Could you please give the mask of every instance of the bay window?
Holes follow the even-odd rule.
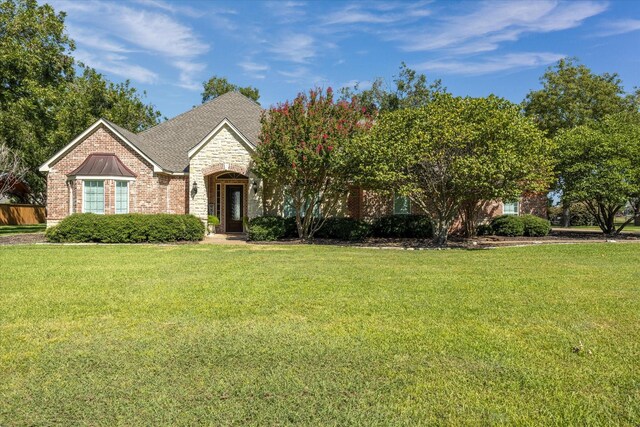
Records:
[[[100,180],[86,180],[83,184],[83,212],[88,213],[104,214],[105,205],[104,188],[104,181]]]

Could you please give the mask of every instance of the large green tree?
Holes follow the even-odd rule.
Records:
[[[44,202],[46,181],[37,169],[43,162],[99,117],[104,117],[132,131],[139,131],[158,122],[159,114],[153,106],[144,104],[140,95],[129,83],[113,84],[91,69],[75,63],[72,53],[75,44],[65,33],[64,12],[57,13],[48,4],[40,5],[34,0],[3,0],[0,5],[0,137],[21,159],[21,163],[28,169],[25,178],[31,188],[30,201]],[[80,76],[76,75],[77,66],[84,70]]]
[[[534,191],[547,186],[550,173],[550,143],[532,121],[523,117],[517,106],[497,97],[479,98],[463,98],[442,94],[437,96],[425,107],[417,109],[404,109],[381,115],[369,134],[354,140],[355,147],[352,151],[359,154],[357,165],[359,181],[366,186],[379,189],[392,189],[406,195],[431,217],[434,227],[434,242],[439,245],[446,244],[449,231],[455,219],[466,206],[471,214],[468,221],[474,221],[485,200],[517,198],[523,191]]]
[[[583,202],[595,219],[603,232],[608,235],[618,234],[629,223],[640,216],[640,114],[627,112],[609,116],[600,121],[587,124],[561,132],[556,136],[559,156],[558,168],[561,173],[561,187],[565,198],[571,202]],[[616,216],[629,202],[633,208],[634,214],[616,229],[614,220]]]
[[[533,118],[541,129],[550,137],[554,137],[560,130],[568,129],[602,119],[608,115],[626,111],[632,111],[635,107],[635,97],[625,92],[621,79],[616,73],[595,74],[586,66],[571,58],[567,58],[559,61],[545,72],[541,79],[542,89],[532,91],[527,95],[523,105],[525,114]]]
[[[282,190],[289,197],[296,214],[296,221],[299,237],[303,240],[312,239],[315,232],[323,225],[326,218],[334,215],[354,179],[353,156],[350,140],[371,127],[371,121],[356,100],[335,102],[332,91],[329,87],[325,93],[319,89],[310,90],[308,94],[299,94],[294,100],[271,108],[263,114],[260,141],[254,156],[254,172]]]
[[[370,88],[361,90],[358,83],[353,87],[345,87],[341,89],[341,99],[350,100],[355,97],[361,105],[365,106],[368,111],[386,112],[406,108],[416,108],[427,105],[437,94],[446,93],[446,89],[438,78],[429,84],[426,75],[417,73],[402,62],[398,74],[393,80],[392,85],[387,84],[384,79],[378,78],[373,82]]]
[[[257,88],[249,86],[241,87],[230,82],[224,77],[212,76],[209,80],[203,83],[202,101],[203,103],[215,98],[228,92],[236,91],[257,102],[259,98],[259,91]]]
[[[553,138],[558,132],[601,120],[608,115],[626,111],[637,111],[638,101],[638,94],[627,94],[624,89],[620,77],[615,73],[594,74],[591,69],[572,58],[567,58],[548,68],[541,78],[542,88],[529,93],[523,103],[523,109],[526,115],[533,118],[548,137]],[[563,225],[568,227],[570,219],[569,209],[570,205],[569,200],[563,197]],[[561,151],[555,155],[562,155]],[[561,192],[562,188],[555,188]]]
[[[158,123],[162,114],[152,105],[144,103],[145,92],[140,93],[127,81],[120,83],[108,82],[103,75],[90,68],[82,66],[83,73],[65,86],[57,106],[55,116],[56,126],[51,135],[51,148],[56,150],[62,147],[99,118],[105,118],[133,132],[139,132]]]
[[[64,13],[56,13],[50,5],[39,6],[35,0],[27,0],[19,1],[9,0],[0,4],[0,134],[8,146],[21,156],[22,162],[28,169],[26,178],[36,195],[44,193],[44,179],[37,173],[37,167],[52,152],[47,145],[51,129],[56,128],[55,113],[65,85],[74,79],[74,63],[70,53],[74,46],[64,31]]]

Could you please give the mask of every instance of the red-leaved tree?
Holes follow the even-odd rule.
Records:
[[[307,94],[301,93],[291,102],[287,101],[269,109],[262,116],[260,141],[254,156],[254,172],[271,184],[280,187],[285,195],[290,197],[295,213],[299,237],[303,240],[310,240],[318,229],[322,227],[326,218],[335,215],[340,203],[345,197],[354,178],[353,157],[349,143],[352,138],[371,127],[371,118],[356,100],[335,102],[332,89],[328,88],[326,92],[321,89],[312,89]]]

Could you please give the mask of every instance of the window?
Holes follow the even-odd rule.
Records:
[[[222,220],[221,215],[221,186],[220,184],[216,184],[216,208],[215,213],[216,217],[220,220]]]
[[[292,197],[288,194],[284,194],[284,198],[283,215],[285,218],[294,217],[296,216],[295,208],[294,206]],[[313,218],[320,218],[320,208],[319,204],[315,204],[313,211]],[[300,215],[303,216],[307,210],[309,204],[308,200],[301,209]]]
[[[410,200],[407,196],[403,196],[398,194],[394,194],[393,205],[393,211],[394,215],[406,215],[410,214],[411,210],[411,205]]]
[[[89,213],[104,214],[104,181],[98,180],[86,180],[83,185],[84,189],[83,194],[83,212]]]
[[[508,215],[519,215],[519,204],[518,200],[513,202],[504,202],[503,205],[503,214]]]
[[[127,181],[116,181],[115,207],[115,214],[125,214],[129,212],[129,190]]]
[[[284,200],[283,215],[285,218],[294,217],[295,215],[295,210],[292,198],[290,195],[286,194],[284,196]]]

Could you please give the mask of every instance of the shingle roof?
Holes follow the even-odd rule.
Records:
[[[89,155],[81,165],[73,171],[69,173],[69,176],[105,176],[128,177],[134,177],[137,175],[123,164],[115,154],[109,153],[94,153]]]
[[[160,165],[164,169],[174,172],[185,172],[189,164],[188,151],[195,146],[217,126],[225,118],[230,121],[247,140],[257,146],[260,129],[260,118],[262,110],[259,104],[237,92],[229,92],[138,134],[133,133],[111,123],[119,132],[144,153]]]

